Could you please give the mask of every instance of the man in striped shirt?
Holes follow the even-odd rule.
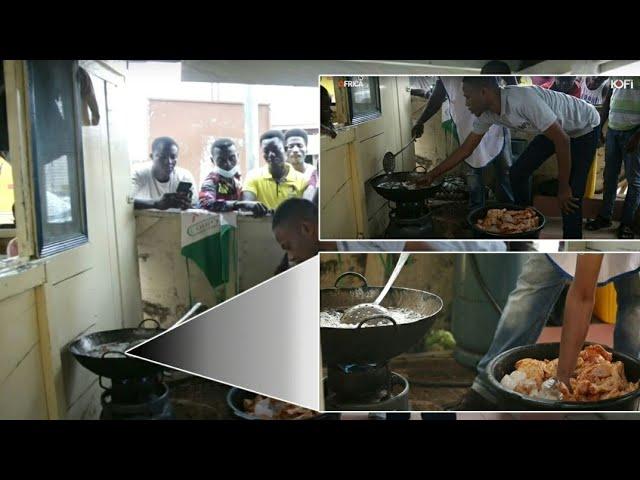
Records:
[[[611,82],[612,86],[603,107],[602,122],[609,120],[605,143],[604,190],[602,207],[598,216],[586,224],[585,228],[592,231],[610,227],[617,190],[619,172],[624,161],[625,174],[628,184],[628,190],[624,203],[622,220],[618,230],[618,238],[625,239],[633,239],[634,235],[632,227],[634,217],[640,202],[640,77],[632,77],[618,78],[612,77]]]
[[[208,175],[202,185],[199,194],[199,200],[200,208],[215,212],[222,212],[242,210],[251,212],[256,216],[263,216],[269,211],[264,205],[256,201],[241,201],[242,189],[241,177],[238,165],[238,154],[235,143],[230,138],[219,138],[211,145],[211,160],[214,168]]]

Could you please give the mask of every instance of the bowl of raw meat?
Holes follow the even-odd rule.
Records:
[[[493,203],[474,210],[467,217],[467,221],[473,231],[476,238],[505,239],[537,239],[546,222],[544,215],[534,208],[505,203]]]
[[[227,404],[237,419],[250,420],[318,420],[339,419],[340,414],[324,413],[318,412],[257,394],[237,388],[233,388],[228,392],[227,399]]]
[[[570,381],[570,389],[565,389],[561,399],[550,396],[542,384],[556,375],[560,343],[544,343],[513,348],[495,357],[487,366],[487,374],[491,384],[497,392],[500,409],[521,411],[538,410],[571,411],[622,411],[637,410],[640,402],[640,361],[632,357],[598,344],[586,343],[580,353],[576,367]]]

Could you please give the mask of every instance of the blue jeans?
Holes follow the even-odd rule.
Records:
[[[563,239],[582,239],[582,200],[586,187],[586,183],[590,168],[594,158],[599,138],[599,127],[596,127],[592,132],[570,140],[571,162],[571,168],[569,180],[573,195],[578,201],[579,208],[569,214],[562,213],[563,225]],[[539,168],[555,151],[555,147],[552,141],[543,135],[537,135],[529,144],[516,163],[511,169],[510,176],[515,202],[521,205],[532,205],[531,179],[533,172]]]
[[[466,175],[466,179],[469,189],[469,206],[471,210],[485,206],[485,195],[484,182],[482,174],[486,168],[493,167],[495,171],[496,181],[496,197],[499,202],[513,203],[514,199],[510,182],[509,173],[512,163],[511,140],[510,130],[503,126],[504,136],[504,145],[502,151],[486,166],[481,168],[469,167]]]
[[[640,148],[630,154],[624,151],[629,138],[639,129],[635,128],[629,131],[621,131],[609,129],[606,136],[605,153],[604,184],[603,202],[600,216],[611,221],[613,212],[618,182],[618,177],[624,161],[625,174],[629,187],[624,201],[622,223],[626,225],[631,225],[636,211],[640,203]]]
[[[567,281],[553,265],[545,254],[531,254],[525,263],[514,290],[510,294],[500,319],[490,348],[477,365],[478,376],[474,382],[473,388],[487,398],[495,400],[486,373],[486,367],[491,360],[503,352],[515,347],[536,343],[549,316],[563,290]],[[614,349],[636,358],[640,358],[640,275],[632,274],[620,277],[614,281],[617,294],[617,316],[614,334]]]

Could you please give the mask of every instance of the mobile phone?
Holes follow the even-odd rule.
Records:
[[[181,181],[178,186],[177,188],[177,192],[180,193],[188,193],[191,191],[192,183],[190,182],[183,182]]]

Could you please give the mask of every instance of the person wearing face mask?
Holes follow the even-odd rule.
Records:
[[[273,211],[283,202],[289,198],[301,198],[309,183],[303,174],[299,172],[290,164],[285,161],[285,144],[284,135],[279,130],[269,130],[260,137],[261,148],[266,165],[249,172],[243,188],[242,201],[259,201]]]
[[[268,209],[262,204],[254,201],[241,201],[242,189],[241,176],[238,165],[238,155],[235,143],[230,138],[219,138],[211,145],[211,160],[214,166],[213,170],[207,176],[201,187],[199,195],[199,203],[201,208],[215,212],[222,212],[238,210],[249,211],[256,216],[262,216],[266,214]]]
[[[187,170],[177,166],[179,148],[176,141],[169,137],[159,137],[152,142],[150,158],[152,160],[137,167],[132,176],[132,192],[130,196],[134,205],[134,209],[156,209],[165,210],[170,208],[189,209],[195,201],[194,186],[195,182],[191,173]],[[190,183],[191,187],[189,192],[178,192],[178,187],[181,182]]]

